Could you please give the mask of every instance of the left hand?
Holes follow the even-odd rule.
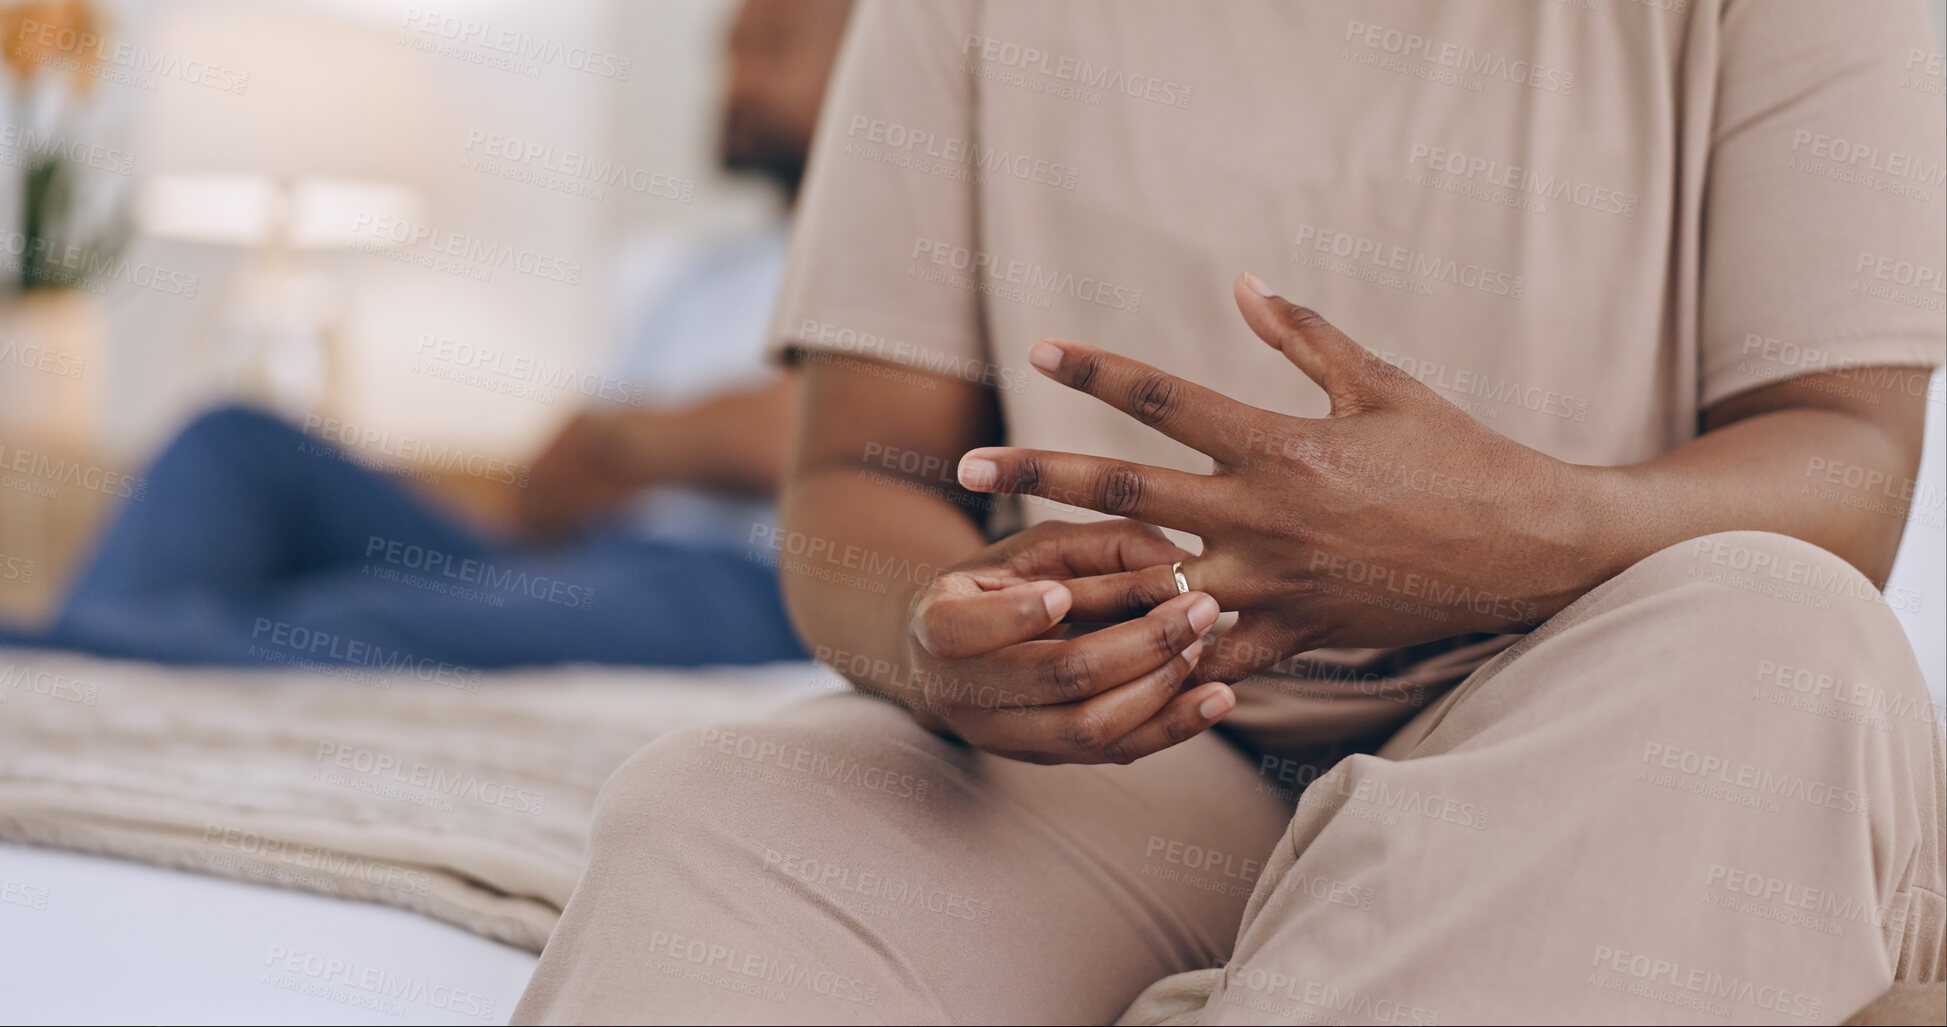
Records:
[[[1203,475],[1098,457],[1009,447],[973,449],[959,463],[959,482],[971,491],[1027,494],[1194,533],[1204,540],[1203,554],[1182,565],[1190,589],[1210,594],[1241,617],[1227,636],[1208,645],[1194,679],[1233,681],[1292,655],[1325,645],[1372,647],[1407,645],[1474,631],[1513,632],[1541,622],[1607,575],[1587,566],[1569,499],[1576,468],[1492,432],[1413,377],[1369,353],[1314,312],[1277,297],[1247,274],[1234,287],[1239,308],[1252,330],[1328,393],[1332,408],[1326,418],[1298,418],[1256,408],[1128,358],[1080,342],[1047,340],[1032,348],[1030,362],[1054,380],[1095,397],[1214,459],[1214,474]],[[1168,566],[1072,582],[1073,620],[1100,621],[1135,615],[1179,592]]]
[[[530,536],[552,540],[571,534],[599,514],[612,510],[643,484],[626,472],[626,427],[619,416],[596,411],[584,411],[574,415],[536,459],[530,470],[528,483],[515,506],[519,525]]]

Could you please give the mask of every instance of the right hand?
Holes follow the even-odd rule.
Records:
[[[526,488],[521,493],[516,504],[517,525],[530,537],[553,542],[571,535],[593,519],[616,508],[641,486],[621,473],[623,437],[621,420],[617,416],[587,410],[572,417],[533,463]]]
[[[1092,523],[1045,522],[1003,540],[944,573],[917,594],[910,609],[906,646],[921,698],[914,712],[925,723],[991,753],[1033,763],[1126,763],[1184,741],[1221,721],[1237,702],[1228,684],[1216,681],[1181,690],[1202,652],[1202,639],[1219,617],[1217,600],[1199,591],[1176,596],[1136,617],[1078,637],[1061,637],[1074,600],[1064,581],[1165,565],[1191,557],[1154,527],[1125,519]]]

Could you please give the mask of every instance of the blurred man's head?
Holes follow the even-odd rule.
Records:
[[[746,0],[733,22],[728,43],[729,71],[719,155],[726,170],[756,172],[773,180],[793,197],[802,178],[818,113],[851,5],[849,0]]]

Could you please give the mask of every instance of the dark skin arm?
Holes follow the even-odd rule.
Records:
[[[866,691],[902,704],[930,729],[998,753],[1033,762],[1126,762],[1201,732],[1229,711],[1235,698],[1224,683],[1182,688],[1198,657],[1198,639],[1216,621],[1216,602],[1201,593],[1172,598],[1111,627],[1077,638],[1062,638],[1061,622],[1070,610],[1066,581],[1173,561],[1188,556],[1148,527],[1125,521],[1090,524],[1043,524],[989,546],[981,530],[985,502],[953,484],[951,468],[965,449],[992,440],[999,429],[994,393],[986,387],[844,357],[808,362],[806,415],[779,513],[785,536],[780,567],[789,609],[806,644]]]
[[[992,390],[852,359],[816,362],[807,369],[807,412],[782,504],[788,551],[807,554],[783,564],[788,605],[806,642],[863,689],[906,705],[928,728],[998,754],[1038,762],[1128,762],[1207,730],[1235,705],[1228,683],[1318,645],[1384,646],[1434,639],[1473,630],[1518,630],[1543,620],[1627,565],[1670,543],[1721,530],[1753,527],[1807,537],[1883,579],[1902,521],[1802,489],[1809,469],[1846,463],[1906,481],[1917,466],[1924,372],[1812,376],[1746,393],[1709,411],[1703,438],[1630,468],[1592,468],[1562,463],[1488,430],[1422,384],[1356,346],[1314,313],[1240,285],[1237,302],[1251,328],[1333,396],[1332,416],[1308,420],[1265,412],[1087,344],[1057,341],[1034,355],[1045,372],[1216,458],[1217,473],[1204,476],[1064,453],[986,447],[998,429]],[[1134,519],[1083,526],[1051,523],[985,546],[974,491],[1023,492]],[[1488,602],[1373,604],[1389,594],[1347,561],[1436,598],[1459,588]],[[1205,552],[1192,559],[1137,522],[1175,526],[1202,536]],[[1206,639],[1218,602],[1242,613],[1237,627],[1213,644]],[[1192,591],[1178,597],[1169,564],[1184,559]],[[1065,635],[1062,623],[1114,623],[1082,638]],[[956,486],[936,471],[963,453]]]
[[[687,485],[724,492],[766,496],[776,491],[784,474],[790,428],[797,417],[800,385],[795,374],[785,373],[760,386],[718,396],[687,407],[668,410],[625,408],[613,411],[589,410],[574,415],[536,460],[516,506],[521,530],[543,538],[564,536],[650,485]]]
[[[1861,481],[1911,485],[1918,465],[1925,400],[1925,369],[1877,369],[1809,375],[1740,394],[1706,411],[1701,437],[1649,460],[1625,467],[1589,467],[1558,461],[1487,429],[1416,380],[1366,351],[1314,312],[1262,292],[1248,275],[1234,287],[1239,308],[1251,329],[1330,395],[1328,418],[1293,418],[1249,406],[1137,362],[1082,343],[1049,339],[1033,355],[1042,372],[1214,457],[1215,474],[1199,475],[1074,454],[1006,448],[971,451],[960,465],[960,481],[976,490],[1033,494],[1197,533],[1205,552],[1185,565],[1187,581],[1242,614],[1226,643],[1200,663],[1194,679],[1233,681],[1291,655],[1326,645],[1401,646],[1473,631],[1529,629],[1636,561],[1670,544],[1719,531],[1750,529],[1789,534],[1828,549],[1883,584],[1903,529],[1904,510],[1875,511],[1860,487],[1828,484],[1833,467],[1852,470]],[[1167,567],[1157,567],[1071,584],[1077,611],[1093,619],[1134,612],[1177,591]]]

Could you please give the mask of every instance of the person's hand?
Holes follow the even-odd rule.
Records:
[[[1473,631],[1514,631],[1538,623],[1602,578],[1573,542],[1573,518],[1563,512],[1571,467],[1489,430],[1422,383],[1365,350],[1314,312],[1276,297],[1248,274],[1235,285],[1237,303],[1251,329],[1327,392],[1332,407],[1327,418],[1295,418],[1253,407],[1133,360],[1079,342],[1048,340],[1035,345],[1029,358],[1046,376],[1112,405],[1147,425],[1214,458],[1214,474],[1202,475],[1089,456],[1008,447],[975,449],[963,455],[958,480],[971,491],[1029,494],[1195,533],[1206,548],[1183,568],[1187,583],[1241,614],[1234,628],[1212,643],[1193,679],[1233,681],[1284,658],[1325,645],[1376,647],[1417,643]],[[1077,605],[1122,608],[1128,616],[1176,594],[1178,588],[1168,566],[1072,583]]]
[[[1063,620],[1074,612],[1067,583],[1093,575],[1120,574],[1173,563],[1189,556],[1152,527],[1125,520],[1084,524],[1049,522],[1034,526],[984,550],[973,559],[944,572],[916,595],[910,608],[907,653],[919,697],[912,707],[921,722],[993,753],[1035,763],[1126,763],[1189,738],[1220,721],[1235,706],[1235,694],[1221,681],[1182,690],[1202,651],[1201,638],[1219,617],[1217,600],[1199,591],[1172,597],[1135,617],[1091,633],[1067,638]]]
[[[524,532],[542,539],[558,539],[580,528],[595,516],[612,510],[641,486],[625,471],[625,429],[617,416],[586,410],[573,416],[535,461],[516,505],[517,524]]]

